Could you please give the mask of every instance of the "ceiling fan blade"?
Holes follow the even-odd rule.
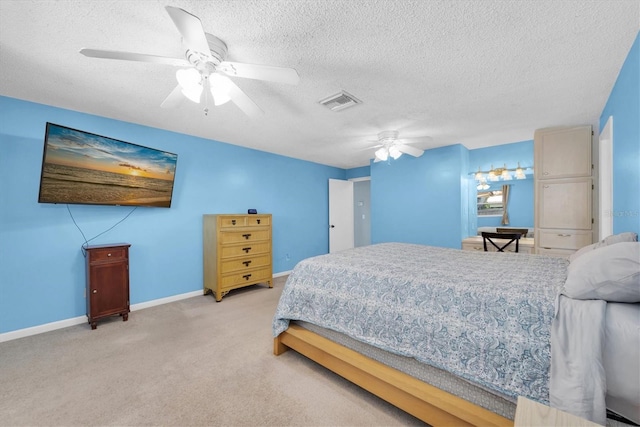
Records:
[[[202,24],[199,18],[184,10],[183,9],[171,6],[164,6],[183,38],[183,43],[189,48],[206,56],[210,56],[210,50]]]
[[[161,108],[174,108],[178,106],[182,102],[185,97],[182,93],[182,89],[180,85],[177,85],[173,90],[161,104]]]
[[[422,137],[402,138],[398,141],[404,144],[408,144],[425,143],[432,142],[433,138],[429,136],[424,136]]]
[[[423,150],[407,145],[397,144],[396,147],[403,153],[410,155],[414,157],[420,157],[424,152]]]
[[[217,69],[230,76],[268,81],[293,85],[299,84],[299,75],[295,69],[272,66],[223,61]]]
[[[177,66],[192,66],[188,61],[184,59],[164,57],[152,55],[127,52],[82,48],[80,53],[88,57],[107,59],[123,60],[143,62],[162,64]]]
[[[230,79],[227,78],[228,90],[229,90],[228,94],[232,101],[248,116],[253,118],[259,116],[263,113],[262,109],[256,104]]]

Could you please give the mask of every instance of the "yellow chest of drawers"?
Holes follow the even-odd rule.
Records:
[[[260,283],[264,283],[272,288],[272,214],[208,214],[203,216],[203,269],[204,293],[213,292],[217,302],[231,290]]]

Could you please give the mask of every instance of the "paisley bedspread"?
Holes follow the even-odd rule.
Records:
[[[514,401],[519,395],[549,404],[550,329],[554,313],[554,300],[566,280],[568,261],[546,256],[506,253],[478,252],[400,243],[382,243],[306,259],[298,263],[288,278],[273,320],[273,333],[275,337],[288,328],[289,320],[301,320],[340,332],[381,349],[409,357],[445,370]]]

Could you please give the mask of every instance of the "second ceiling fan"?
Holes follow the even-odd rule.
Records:
[[[431,141],[430,137],[415,138],[409,139],[398,139],[399,132],[394,130],[392,131],[383,131],[378,134],[378,144],[373,148],[378,148],[375,152],[375,157],[374,162],[386,161],[390,158],[395,159],[399,158],[403,154],[407,154],[416,157],[420,157],[425,151],[407,144]]]
[[[254,117],[262,113],[261,108],[239,88],[229,77],[239,77],[295,85],[299,83],[299,75],[295,69],[264,65],[242,63],[226,61],[227,45],[220,39],[204,31],[199,18],[184,10],[176,7],[166,6],[167,11],[182,37],[183,46],[186,50],[184,59],[128,52],[92,49],[81,49],[80,53],[88,57],[156,63],[181,67],[176,73],[178,84],[160,106],[165,108],[174,107],[186,97],[195,103],[204,103],[204,113],[208,114],[208,106],[210,102],[218,106],[232,100],[247,116]]]

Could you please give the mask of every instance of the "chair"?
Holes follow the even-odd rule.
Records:
[[[504,252],[504,249],[510,245],[511,243],[515,241],[515,253],[518,253],[519,249],[519,240],[523,234],[519,233],[502,233],[482,232],[483,243],[484,251],[486,252],[488,251],[487,242],[488,241],[496,248],[498,252]],[[507,240],[509,241],[505,244],[503,246],[501,242],[497,243],[493,241],[493,239]]]
[[[499,233],[518,233],[522,234],[522,237],[526,237],[529,231],[528,229],[508,228],[496,228],[496,232]]]

